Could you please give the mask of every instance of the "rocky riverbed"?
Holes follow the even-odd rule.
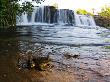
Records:
[[[16,32],[15,34],[11,33],[2,33],[0,39],[0,82],[110,82],[110,59],[109,36],[109,32],[104,34],[103,36],[99,33],[97,33],[99,37],[100,34],[102,38],[100,39],[98,37],[96,38],[89,38],[88,32],[86,32],[84,33],[88,35],[88,38],[85,39],[85,37],[79,37],[71,36],[77,34],[77,33],[72,34],[68,32],[73,28],[70,28],[68,29],[64,28],[63,32],[60,30],[61,31],[59,35],[55,35],[57,32],[58,30],[55,32],[54,31],[52,27],[49,29],[50,28],[43,29],[45,28],[37,28],[37,29],[35,32],[32,28],[33,32],[25,32],[27,28],[22,33],[21,30]],[[50,67],[47,67],[45,71],[40,71],[36,69],[19,68],[18,64],[18,60],[20,55],[24,55],[25,56],[28,51],[29,51],[33,52],[30,54],[36,57],[40,56],[44,57],[49,55],[49,57],[51,60],[50,62],[49,60]],[[101,42],[102,42],[102,39],[107,43],[105,44],[96,44],[96,43]],[[88,44],[89,42],[89,40],[94,43],[95,42],[95,44],[94,45]],[[79,41],[77,45],[76,44],[72,45],[74,43],[74,39],[77,43],[76,39],[77,40]],[[86,41],[87,39],[87,44],[78,44],[80,43],[84,43],[84,39]],[[65,35],[61,37],[59,36],[63,33],[65,34]],[[52,39],[50,34],[51,34],[54,33],[53,37]],[[54,44],[55,39],[54,41],[55,37],[57,42],[55,43]],[[36,34],[36,32],[40,32],[41,30],[41,33]],[[92,34],[89,36],[91,37],[94,35]],[[103,38],[106,36],[108,36],[108,38]],[[49,38],[51,42],[48,42]],[[68,33],[70,35],[67,37]],[[82,36],[81,34],[78,35]],[[70,38],[75,37],[72,39]],[[48,33],[51,32],[53,32],[52,33]],[[62,41],[61,42],[61,43],[58,42]],[[82,42],[80,41],[83,40]],[[44,36],[45,34],[45,38]]]
[[[99,46],[98,47],[94,46],[81,46],[77,47],[63,46],[43,44],[26,42],[20,42],[18,43],[23,45],[19,46],[20,47],[22,51],[16,49],[16,45],[19,45],[17,44],[15,45],[16,42],[11,43],[6,41],[3,45],[3,43],[1,44],[0,45],[2,48],[3,49],[0,54],[0,82],[16,82],[14,81],[21,82],[109,82],[110,80],[110,55],[110,51],[109,49],[105,49],[105,47]],[[31,50],[35,56],[38,55],[46,56],[47,54],[51,58],[51,62],[50,62],[52,66],[51,68],[47,68],[47,70],[45,71],[41,71],[33,69],[19,69],[17,65],[17,60],[19,55],[27,52],[29,47],[32,47],[30,46],[34,46],[34,49],[31,49]],[[26,50],[26,45],[28,45],[28,47]],[[22,44],[23,43],[25,44]]]

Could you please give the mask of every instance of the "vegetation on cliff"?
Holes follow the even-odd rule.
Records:
[[[87,11],[83,9],[79,9],[75,12],[79,13],[77,14],[88,15],[88,14],[94,16],[96,24],[99,26],[103,27],[110,28],[110,7],[106,6],[102,8],[101,11],[97,14],[99,15],[94,15],[94,14]]]
[[[75,12],[78,14],[87,15],[88,14],[89,15],[93,15],[93,14],[83,9],[79,9]]]
[[[110,28],[110,7],[105,6],[105,7],[100,10],[102,11],[98,13],[98,16],[95,16],[96,24],[103,27]]]

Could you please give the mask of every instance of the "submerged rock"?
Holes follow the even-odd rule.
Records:
[[[64,53],[64,57],[67,59],[74,58],[79,58],[80,55],[75,54],[71,54],[67,52],[68,53]]]
[[[49,58],[49,54],[47,57],[38,57],[32,60],[35,62],[35,69],[42,70],[46,70],[49,66],[50,64],[48,63],[52,60]]]
[[[26,69],[24,68],[30,69],[34,69],[32,68],[39,70],[45,70],[49,67],[49,63],[51,59],[50,60],[49,55],[45,57],[40,56],[42,57],[36,57],[31,54],[24,54],[26,55],[23,54],[19,56],[21,57],[18,58],[18,65],[19,69]],[[29,53],[30,53],[30,52],[29,51]]]

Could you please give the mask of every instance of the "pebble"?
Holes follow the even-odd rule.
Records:
[[[8,76],[5,74],[3,74],[4,79],[6,77]]]

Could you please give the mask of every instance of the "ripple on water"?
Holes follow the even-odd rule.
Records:
[[[50,27],[44,27],[44,26],[40,28],[34,27],[27,27],[19,28],[17,31],[17,35],[16,32],[14,36],[10,36],[10,38],[1,38],[0,36],[0,51],[4,51],[2,52],[0,52],[0,65],[4,66],[1,68],[0,69],[2,72],[0,73],[4,74],[3,71],[5,71],[13,77],[15,76],[19,76],[20,79],[22,73],[17,75],[15,69],[13,65],[11,68],[12,63],[16,61],[16,54],[14,57],[14,54],[23,53],[27,52],[28,50],[32,50],[33,54],[36,55],[46,55],[50,54],[50,58],[54,61],[51,61],[59,68],[63,68],[72,70],[72,74],[74,69],[77,69],[76,73],[80,72],[79,75],[80,75],[82,69],[82,72],[86,71],[85,73],[91,70],[92,72],[93,70],[97,73],[98,73],[103,76],[108,76],[110,75],[109,71],[110,65],[109,66],[110,54],[110,50],[103,47],[104,46],[108,46],[110,45],[109,41],[107,42],[105,42],[105,40],[109,40],[109,33],[108,33],[103,36],[100,34],[103,34],[103,31],[94,29],[88,29],[73,27],[58,26]],[[78,55],[80,56],[78,58],[74,58],[74,57],[68,59],[64,57],[64,53],[69,53],[69,55],[79,54]],[[4,53],[8,53],[10,55],[8,55],[3,56]],[[11,70],[7,70],[8,67]],[[4,61],[5,63],[7,65],[4,65]],[[7,60],[9,61],[7,64]],[[16,45],[14,43],[15,41]],[[92,73],[91,73],[91,74],[95,75]],[[1,81],[4,82],[6,81]],[[22,81],[17,81],[20,82]],[[4,57],[6,56],[6,58]],[[15,63],[13,64],[15,65]],[[12,71],[11,69],[12,67]],[[15,71],[13,71],[14,69]],[[98,33],[99,32],[101,33]]]

